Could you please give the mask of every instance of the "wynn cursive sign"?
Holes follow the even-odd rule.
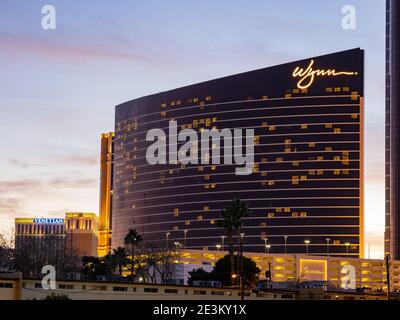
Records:
[[[298,89],[306,89],[310,87],[314,82],[316,77],[337,76],[345,75],[350,76],[358,75],[358,72],[353,72],[343,71],[339,72],[334,69],[322,70],[324,69],[313,69],[314,61],[315,60],[311,60],[306,70],[300,67],[296,67],[292,74],[294,78],[301,78],[297,84]]]

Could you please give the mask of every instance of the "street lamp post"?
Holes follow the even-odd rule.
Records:
[[[285,244],[285,254],[287,254],[287,240],[288,236],[284,236]]]
[[[169,240],[170,232],[167,232],[166,235],[166,241],[167,249],[169,249]]]
[[[327,243],[327,254],[329,257],[330,254],[329,248],[330,249],[329,247],[330,245],[330,240],[332,239],[328,238],[326,239]]]
[[[224,240],[226,236],[222,235],[221,238],[222,251],[224,251]]]
[[[243,247],[244,233],[241,233],[240,236],[240,276],[241,296],[241,300],[244,300],[244,276],[243,259]]]
[[[186,250],[187,242],[187,235],[188,229],[185,229],[183,230],[184,234],[184,247]]]
[[[266,245],[265,248],[266,248],[268,255],[270,253],[271,245]]]
[[[348,242],[345,243],[346,249],[346,257],[348,257],[349,253],[349,249],[350,243]]]
[[[216,245],[217,251],[220,251],[221,249],[221,245],[219,244]]]
[[[267,254],[267,244],[268,238],[265,237],[264,240],[265,243],[264,244],[265,254]]]
[[[310,240],[306,240],[304,241],[306,248],[306,253],[308,256],[309,252],[309,248]]]

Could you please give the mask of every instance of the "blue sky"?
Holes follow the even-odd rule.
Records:
[[[332,1],[306,0],[199,1],[179,0],[166,1],[100,0],[70,1],[1,0],[0,7],[0,228],[8,228],[15,216],[62,216],[65,210],[98,212],[98,158],[100,133],[113,130],[115,105],[140,96],[222,76],[361,46],[366,52],[366,216],[367,246],[370,240],[372,256],[381,256],[384,225],[384,60],[385,0]],[[48,4],[55,5],[57,16],[57,30],[43,30],[41,26],[41,7]],[[343,30],[341,26],[343,5],[353,5],[357,11],[357,30]]]

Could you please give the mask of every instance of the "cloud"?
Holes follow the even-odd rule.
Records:
[[[9,164],[16,167],[23,169],[26,169],[32,167],[44,167],[44,165],[30,163],[26,161],[13,158],[10,158],[8,161]]]
[[[8,192],[21,191],[25,191],[29,190],[36,189],[41,186],[42,182],[40,180],[36,179],[26,179],[22,180],[2,181],[0,181],[0,192],[4,193]]]
[[[59,188],[91,188],[97,186],[97,180],[95,179],[70,179],[60,178],[56,178],[49,181],[48,185],[52,187]]]
[[[39,55],[45,58],[54,59],[62,59],[68,60],[72,59],[79,60],[91,60],[95,59],[104,60],[128,60],[149,63],[153,63],[149,58],[144,55],[134,53],[129,51],[123,52],[110,49],[111,46],[107,46],[106,44],[89,47],[87,44],[74,45],[57,41],[44,41],[30,37],[30,38],[4,32],[0,32],[0,51],[5,51],[8,55],[13,56]]]

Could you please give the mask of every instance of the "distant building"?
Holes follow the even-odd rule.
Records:
[[[66,243],[67,253],[70,252],[72,257],[74,255],[83,256],[97,256],[97,247],[98,243],[97,228],[97,215],[93,213],[66,213],[65,223],[66,227],[67,242]]]
[[[93,213],[66,213],[65,218],[15,218],[15,248],[17,252],[21,252],[28,251],[24,254],[29,254],[29,247],[38,250],[43,251],[45,262],[49,264],[56,260],[60,254],[86,256],[97,256],[97,215]]]
[[[64,253],[65,247],[66,230],[63,218],[15,218],[15,248],[17,256],[23,259],[31,257],[32,259],[37,260],[40,258],[42,264],[56,264],[59,258],[59,255]],[[29,270],[25,270],[26,273]]]
[[[111,245],[112,227],[111,223],[112,219],[112,207],[113,185],[113,172],[114,150],[114,133],[111,132],[102,134],[101,139],[100,175],[100,195],[99,218],[99,227],[98,256],[104,256],[111,252]]]

